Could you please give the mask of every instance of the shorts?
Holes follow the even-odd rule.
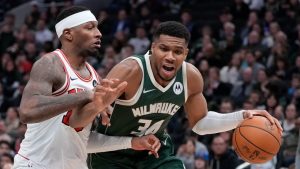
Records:
[[[162,145],[159,151],[159,159],[156,158],[152,155],[148,155],[148,151],[137,151],[129,149],[110,152],[100,153],[89,154],[88,163],[89,169],[171,169],[169,168],[176,169],[185,169],[183,162],[179,159],[174,156],[174,151],[173,144],[170,137],[167,137],[163,142],[162,140]]]

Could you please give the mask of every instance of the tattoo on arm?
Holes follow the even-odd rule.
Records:
[[[57,96],[52,96],[52,91],[54,83],[64,82],[65,76],[60,75],[65,74],[61,65],[57,60],[57,57],[50,54],[44,56],[34,64],[31,72],[29,81],[24,90],[21,102],[20,109],[20,115],[21,121],[27,123],[31,123],[40,122],[49,119],[73,108],[80,104],[84,104],[90,101],[91,92],[87,91],[72,94]]]

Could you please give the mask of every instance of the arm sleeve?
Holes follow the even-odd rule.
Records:
[[[197,122],[193,129],[194,132],[200,135],[211,134],[218,133],[231,130],[237,127],[238,124],[244,120],[243,116],[244,110],[239,111],[230,113],[223,114],[211,111],[209,111],[205,117]]]
[[[105,135],[95,132],[91,132],[89,138],[87,146],[87,153],[92,153],[103,152],[119,150],[123,149],[127,149],[132,148],[131,143],[132,137],[127,137],[109,136]]]

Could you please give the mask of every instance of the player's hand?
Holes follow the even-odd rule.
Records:
[[[245,110],[243,114],[244,119],[248,118],[252,118],[255,115],[259,115],[264,116],[270,121],[273,126],[274,123],[281,132],[282,134],[283,129],[280,123],[276,118],[271,115],[265,110]]]
[[[107,126],[105,125],[109,126],[111,125],[110,121],[110,117],[112,113],[113,108],[110,106],[106,107],[100,114],[101,118],[101,121],[102,125]]]
[[[103,79],[100,84],[95,87],[94,97],[93,101],[99,108],[99,112],[103,110],[103,109],[111,104],[121,93],[126,87],[127,86],[127,82],[123,81],[125,82],[119,83],[118,79]],[[116,86],[117,83],[118,83],[120,84],[119,85]],[[115,85],[116,87],[114,87]]]
[[[151,134],[149,135],[148,135],[140,137],[133,137],[132,140],[132,149],[137,150],[149,150],[149,155],[153,154],[156,158],[159,158],[158,152],[161,146],[160,140],[157,137],[152,134]]]

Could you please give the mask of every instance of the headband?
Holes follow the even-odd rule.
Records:
[[[74,27],[90,21],[97,21],[95,17],[91,12],[90,10],[86,10],[86,11],[79,12],[69,16],[65,18],[56,24],[55,27],[58,38],[59,37],[61,36],[64,30],[65,29]]]

